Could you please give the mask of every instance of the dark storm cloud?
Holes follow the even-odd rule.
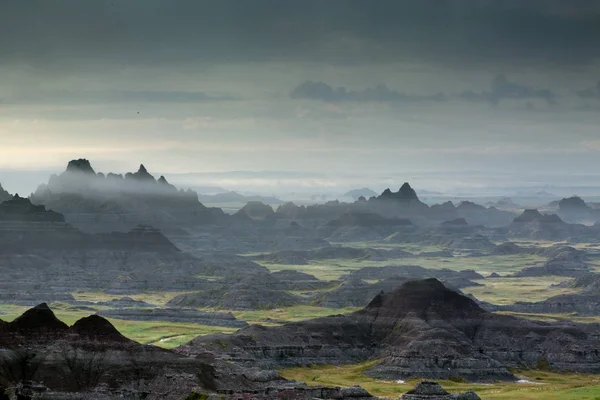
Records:
[[[78,91],[57,90],[53,91],[25,91],[16,95],[4,99],[5,103],[18,104],[43,103],[64,104],[72,104],[135,103],[194,103],[218,101],[227,101],[236,100],[233,96],[225,94],[223,95],[212,95],[202,92],[168,91],[154,91],[142,90],[138,91],[120,90],[110,90],[92,91],[86,90]]]
[[[578,91],[579,96],[586,99],[593,98],[600,100],[600,81],[598,81],[595,87],[593,87]]]
[[[491,84],[491,91],[484,91],[480,92],[466,91],[460,94],[461,98],[471,101],[485,101],[495,105],[504,99],[522,100],[539,99],[546,101],[548,104],[553,105],[557,104],[556,99],[557,95],[549,89],[532,86],[509,81],[504,75],[497,75],[493,80]]]
[[[278,60],[320,61],[345,64],[419,59],[454,63],[538,61],[560,64],[589,62],[600,57],[600,0],[377,0],[304,0],[292,1],[270,0],[96,0],[92,1],[70,0],[53,1],[31,0],[27,1],[4,1],[0,11],[0,63],[21,62],[44,66],[77,62],[92,65],[115,63],[142,64],[200,62],[209,63]]]
[[[306,81],[292,90],[290,96],[295,99],[305,99],[318,100],[330,102],[414,102],[429,100],[441,101],[446,99],[442,93],[432,96],[428,96],[409,94],[398,92],[390,89],[384,85],[380,85],[362,90],[358,91],[349,90],[344,87],[333,87],[323,82]]]

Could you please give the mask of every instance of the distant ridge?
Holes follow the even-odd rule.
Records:
[[[344,194],[343,197],[349,197],[355,199],[353,200],[357,200],[361,197],[363,197],[366,199],[379,195],[376,192],[370,189],[365,187],[366,188],[354,189],[349,191]]]

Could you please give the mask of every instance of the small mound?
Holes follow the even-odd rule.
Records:
[[[418,383],[416,387],[408,392],[399,399],[402,400],[480,400],[480,397],[472,391],[461,394],[454,395],[449,393],[436,382],[424,381],[419,383]]]
[[[70,329],[70,331],[87,340],[90,340],[102,342],[129,342],[130,340],[125,337],[106,319],[98,315],[92,315],[78,320]]]
[[[511,242],[506,242],[497,246],[494,250],[494,254],[503,255],[510,255],[519,254],[523,252],[522,248],[516,244]]]
[[[467,226],[469,225],[466,219],[464,218],[456,218],[456,219],[445,221],[440,225],[444,226]]]
[[[263,219],[276,213],[274,212],[272,207],[259,201],[250,201],[236,213],[234,215],[238,214],[247,216],[253,219]]]
[[[305,273],[295,270],[284,270],[280,271],[274,272],[271,275],[280,280],[295,281],[318,281],[318,278],[313,275]]]
[[[420,395],[432,396],[433,395],[448,395],[449,393],[444,389],[443,389],[441,385],[436,382],[424,381],[418,383],[414,389],[410,390],[407,394]]]

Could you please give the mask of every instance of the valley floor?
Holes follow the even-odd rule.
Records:
[[[515,383],[474,384],[445,381],[439,382],[445,389],[452,393],[464,392],[468,390],[473,390],[484,400],[595,400],[600,399],[600,376],[577,374],[558,374],[550,372],[528,370],[530,371],[515,371],[515,375],[526,382]],[[370,362],[356,365],[340,366],[316,366],[308,368],[293,368],[280,371],[281,375],[286,378],[305,382],[310,385],[345,386],[360,385],[376,396],[385,397],[396,399],[414,387],[419,380],[412,380],[402,383],[375,380],[364,375],[364,371],[375,364]]]

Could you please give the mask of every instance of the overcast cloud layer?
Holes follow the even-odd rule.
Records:
[[[596,169],[600,148],[600,0],[412,0],[326,0],[235,0],[93,0],[30,1],[3,1],[0,18],[0,181],[16,182],[10,170],[45,171],[60,170],[70,158],[90,157],[99,170],[125,172],[144,162],[149,168],[166,174],[239,170],[266,171],[294,171],[305,174],[308,183],[319,185],[311,173],[326,174],[328,185],[368,185],[371,180],[398,176],[398,183],[425,171],[485,171],[495,175],[509,170],[526,181],[525,175],[540,171],[562,174]],[[264,187],[286,186],[283,178]],[[233,187],[244,180],[227,181]]]

